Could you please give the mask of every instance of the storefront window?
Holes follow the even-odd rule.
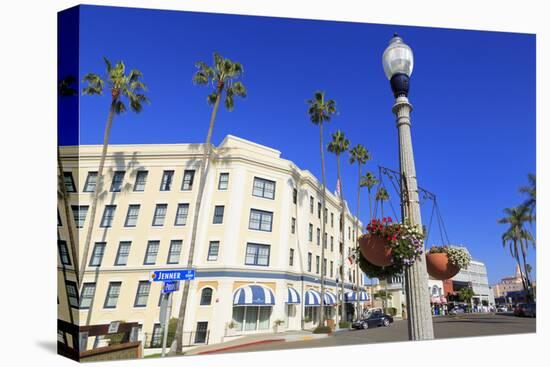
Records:
[[[272,311],[272,306],[261,306],[263,307],[255,306],[237,306],[233,308],[233,320],[236,325],[235,329],[238,331],[246,331],[265,330],[269,329],[270,322],[270,318]]]

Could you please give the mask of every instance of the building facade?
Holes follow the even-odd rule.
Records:
[[[515,275],[502,278],[500,282],[492,286],[494,297],[498,304],[515,304],[527,301],[526,292],[525,292],[522,280],[522,274],[519,265],[516,265]],[[535,281],[532,282],[533,292],[536,296],[536,283]]]
[[[282,329],[297,330],[314,326],[320,316],[321,226],[321,184],[311,173],[282,158],[279,151],[228,135],[219,146],[213,148],[198,224],[194,261],[197,277],[191,282],[184,327],[184,344],[217,343],[232,335],[271,332],[282,319]],[[69,213],[65,212],[63,198],[58,201],[58,289],[59,319],[81,325],[107,324],[119,320],[139,324],[146,346],[158,346],[161,339],[159,316],[162,283],[149,281],[153,270],[181,269],[186,267],[199,182],[199,169],[203,148],[201,144],[109,145],[102,186],[98,181],[97,172],[102,146],[61,147],[61,157],[64,168],[64,180],[69,202]],[[357,279],[363,288],[364,275],[345,259],[352,255],[358,234],[355,229],[356,220],[345,204],[344,239],[340,234],[340,199],[328,191],[326,197],[325,268],[326,302],[325,311],[329,318],[335,318],[335,302],[339,297],[339,268],[342,266],[346,291],[354,290]],[[99,189],[99,198],[88,258],[79,260],[70,250],[68,224],[72,225],[79,253],[83,251],[93,193]],[[74,265],[85,260],[87,265],[80,293],[74,281]],[[177,317],[183,293],[179,290],[173,293],[172,317]],[[84,349],[94,348],[98,341],[88,340],[81,343]]]

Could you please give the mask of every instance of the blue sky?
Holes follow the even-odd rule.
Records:
[[[504,207],[515,206],[523,200],[517,188],[527,182],[527,173],[535,171],[535,35],[352,23],[85,6],[81,8],[80,29],[80,80],[86,72],[104,72],[103,56],[124,61],[129,68],[137,68],[143,72],[151,104],[139,115],[131,113],[116,117],[110,143],[183,143],[204,141],[210,110],[205,98],[210,89],[192,85],[195,61],[203,60],[210,63],[214,51],[242,63],[245,69],[243,80],[250,96],[237,102],[233,113],[220,108],[213,137],[214,144],[219,144],[228,133],[280,150],[283,156],[320,177],[320,164],[318,156],[318,128],[309,122],[306,102],[317,89],[326,91],[327,96],[336,100],[339,113],[326,127],[326,142],[337,128],[342,130],[354,144],[363,143],[373,156],[366,169],[378,172],[378,164],[398,170],[397,133],[391,108],[393,97],[381,65],[381,55],[393,33],[397,31],[414,50],[415,62],[409,98],[414,107],[412,114],[413,142],[419,185],[436,194],[451,242],[465,244],[476,259],[486,262],[491,283],[514,272],[514,261],[502,247],[500,237],[505,227],[496,223]],[[82,97],[80,107],[80,144],[101,144],[109,101],[108,95],[98,97]],[[357,168],[346,163],[343,167],[343,187],[350,205],[355,210]],[[327,183],[333,191],[336,183],[336,159],[327,154]],[[435,218],[427,246],[440,241]],[[423,221],[428,224],[432,205],[428,202],[423,209]],[[365,191],[361,217],[365,222],[368,216]],[[534,264],[534,252],[531,248],[528,262]],[[396,208],[395,192],[389,187]],[[60,143],[67,144],[61,132]]]

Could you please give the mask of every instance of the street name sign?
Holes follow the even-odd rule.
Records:
[[[163,283],[162,293],[165,294],[173,292],[179,290],[179,281],[168,281]]]
[[[154,281],[168,282],[173,281],[180,281],[191,280],[195,279],[195,269],[177,269],[175,270],[159,270],[151,272],[151,280]]]

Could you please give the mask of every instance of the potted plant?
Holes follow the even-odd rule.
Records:
[[[466,250],[459,248],[447,246],[432,246],[426,255],[426,259],[427,271],[429,275],[438,280],[445,280],[454,277],[462,269],[466,268],[471,263],[471,256]]]
[[[403,267],[412,265],[422,253],[423,241],[424,236],[422,230],[417,226],[413,226],[406,223],[394,223],[391,218],[382,218],[382,220],[374,219],[366,226],[367,232],[359,238],[359,249],[364,258],[372,265],[383,268],[388,267],[394,267],[393,272],[401,271]]]
[[[235,336],[236,334],[236,324],[233,320],[226,324],[226,336]]]
[[[274,321],[274,329],[275,333],[277,333],[281,332],[283,328],[282,325],[284,325],[284,320],[278,319]]]

